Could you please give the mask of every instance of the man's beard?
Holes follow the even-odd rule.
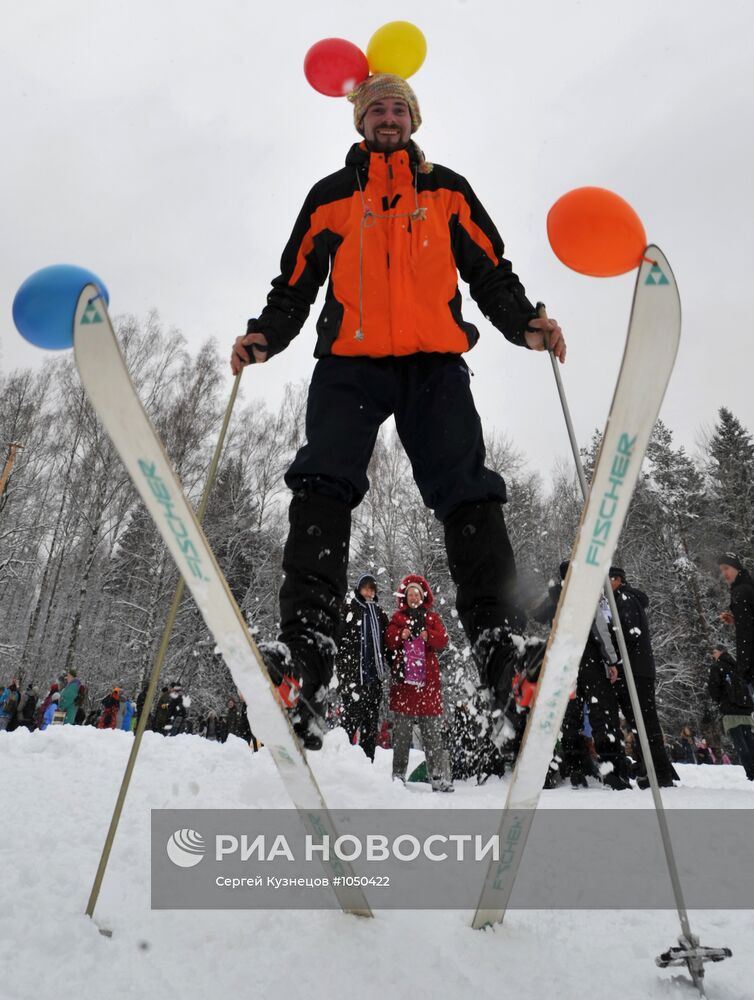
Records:
[[[391,143],[386,142],[376,137],[372,140],[366,139],[367,148],[370,152],[387,153],[402,150],[407,148],[410,142],[410,137],[403,142]]]

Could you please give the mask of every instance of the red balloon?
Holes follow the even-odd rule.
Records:
[[[327,96],[338,97],[344,96],[350,92],[369,75],[369,68],[366,56],[356,45],[344,39],[336,38],[328,38],[315,43],[308,51],[304,60],[304,72],[308,81],[315,90]]]
[[[551,207],[547,219],[547,233],[552,248],[558,258],[567,266],[580,273],[599,277],[620,275],[639,266],[646,246],[646,234],[639,216],[625,200],[609,190],[597,187],[581,187],[564,195]]]

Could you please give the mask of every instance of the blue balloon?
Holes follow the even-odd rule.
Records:
[[[35,272],[25,280],[16,293],[13,303],[13,320],[20,334],[28,341],[36,346],[52,350],[66,349],[73,346],[73,330],[76,306],[83,288],[88,284],[94,284],[108,305],[109,295],[103,282],[92,271],[73,265],[60,264],[47,267]]]

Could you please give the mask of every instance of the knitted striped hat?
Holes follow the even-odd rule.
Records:
[[[362,120],[369,106],[377,101],[389,98],[397,98],[405,101],[408,106],[412,122],[412,134],[417,131],[422,122],[418,101],[414,92],[407,82],[398,76],[391,74],[375,74],[368,77],[358,85],[354,91],[347,95],[348,99],[354,106],[354,123],[357,130],[363,135]]]

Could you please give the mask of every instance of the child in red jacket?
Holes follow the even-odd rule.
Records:
[[[387,628],[384,641],[392,654],[390,699],[389,706],[394,715],[393,734],[393,777],[405,782],[413,727],[419,727],[426,755],[427,771],[434,791],[453,792],[453,787],[448,768],[443,766],[441,719],[443,708],[440,668],[437,651],[444,649],[449,640],[440,616],[432,611],[433,597],[430,587],[423,577],[411,574],[405,577],[399,588],[398,607]]]

